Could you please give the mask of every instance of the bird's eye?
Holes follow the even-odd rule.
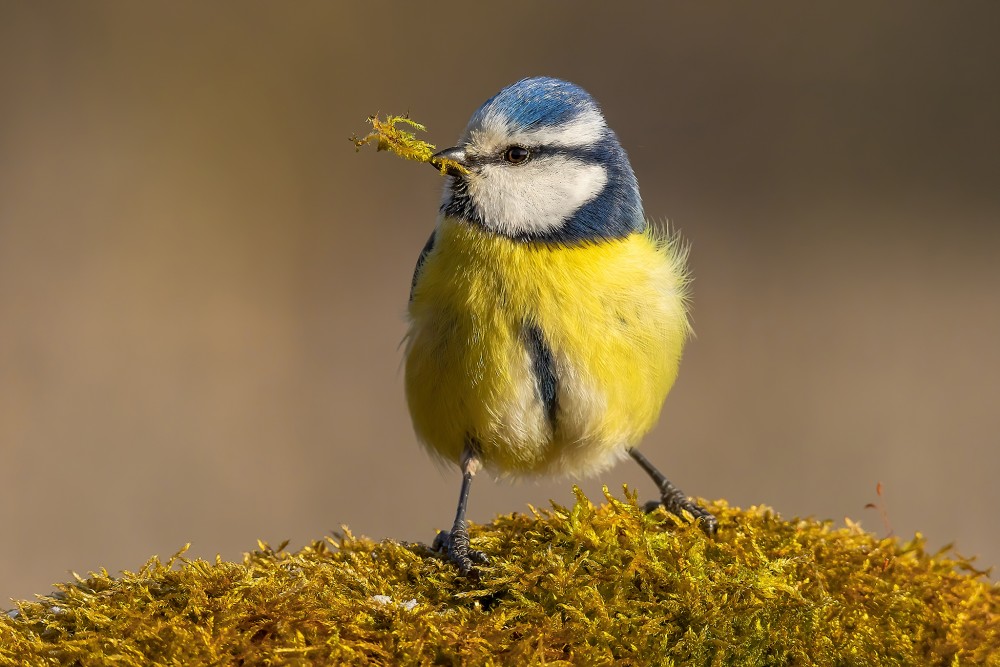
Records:
[[[503,153],[503,160],[512,164],[520,164],[526,162],[530,155],[528,149],[520,146],[511,146]]]

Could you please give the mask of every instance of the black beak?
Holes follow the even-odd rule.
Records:
[[[432,156],[429,163],[440,171],[442,170],[449,175],[454,176],[460,176],[464,173],[463,169],[467,172],[466,154],[464,148],[458,147],[453,147],[440,151]],[[446,160],[454,164],[441,163]],[[457,164],[461,169],[454,165]]]

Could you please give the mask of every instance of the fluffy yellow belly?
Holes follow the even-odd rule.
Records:
[[[467,441],[474,441],[484,464],[498,474],[514,476],[547,473],[582,475],[594,473],[614,463],[656,423],[662,403],[674,381],[689,327],[686,315],[683,255],[666,238],[649,231],[621,239],[571,247],[518,242],[490,234],[463,222],[445,218],[438,227],[435,244],[419,272],[409,308],[410,320],[406,351],[406,393],[417,437],[436,455],[457,462]],[[555,381],[554,410],[548,411],[528,330],[540,333],[547,347]]]

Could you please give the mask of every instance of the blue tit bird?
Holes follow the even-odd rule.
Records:
[[[465,516],[471,481],[480,468],[510,478],[544,475],[590,476],[631,456],[658,484],[663,507],[679,516],[688,511],[711,536],[718,526],[715,517],[676,488],[635,448],[658,419],[663,401],[675,380],[684,344],[688,337],[686,252],[676,238],[652,227],[645,218],[636,179],[625,151],[591,96],[577,85],[555,78],[537,77],[520,80],[492,96],[473,114],[457,146],[437,153],[434,161],[452,159],[436,226],[418,259],[411,286],[404,384],[415,433],[431,454],[458,465],[464,475],[453,529],[439,533],[434,548],[444,551],[462,574],[477,576],[475,564],[489,562],[484,554],[470,548]]]

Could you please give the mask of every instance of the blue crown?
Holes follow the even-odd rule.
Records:
[[[484,103],[473,115],[470,121],[470,126],[481,124],[484,118],[489,115],[500,114],[515,126],[515,130],[526,130],[544,126],[552,126],[567,122],[584,111],[598,109],[597,104],[587,92],[575,84],[551,77],[534,77],[523,79],[503,89]]]

